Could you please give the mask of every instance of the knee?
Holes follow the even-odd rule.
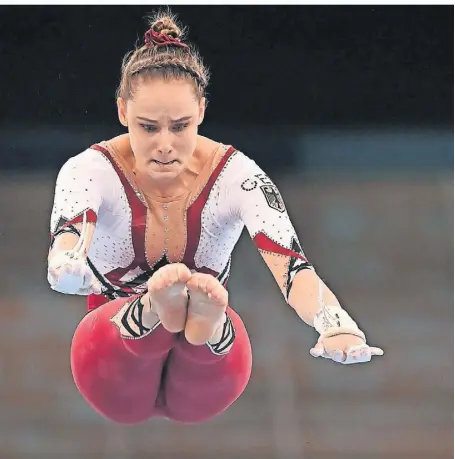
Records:
[[[98,414],[111,421],[119,424],[130,425],[142,423],[155,415],[155,403],[162,367],[161,360],[156,365],[158,369],[154,370],[154,362],[148,362],[148,366],[137,364],[142,361],[125,349],[116,329],[108,323],[103,323],[95,310],[84,317],[76,330],[72,341],[70,363],[74,382],[79,392],[83,398]],[[148,384],[138,382],[149,380]]]
[[[190,387],[187,386],[185,392],[168,390],[166,396],[165,412],[167,417],[174,422],[196,424],[208,421],[222,414],[242,395],[249,381],[250,368],[246,367],[241,373],[227,370],[221,371],[214,377],[192,381]]]
[[[100,318],[97,310],[86,315],[81,321],[75,331],[71,344],[70,357],[73,376],[77,385],[90,385],[95,380],[101,376],[105,376],[109,371],[109,367],[117,361],[125,358],[128,352],[124,347],[114,327],[104,321]]]
[[[208,421],[223,413],[241,396],[246,388],[250,378],[252,369],[252,356],[250,343],[246,332],[237,336],[233,346],[229,353],[220,360],[210,365],[200,365],[192,363],[191,367],[185,366],[186,370],[183,377],[174,367],[166,376],[165,386],[166,406],[166,416],[173,421],[181,423],[200,423]]]
[[[202,391],[197,388],[193,380],[191,385],[184,393],[180,392],[167,391],[164,408],[165,416],[170,420],[174,422],[188,424],[200,424],[212,420],[226,411],[243,392],[244,388],[234,388],[231,384],[226,385],[226,381],[220,381],[222,388],[214,389],[210,389],[210,385],[205,384],[201,380],[201,384],[206,389]],[[217,384],[217,381],[211,380],[210,384]]]

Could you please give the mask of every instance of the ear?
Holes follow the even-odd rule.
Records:
[[[204,120],[206,105],[206,98],[201,98],[200,102],[199,103],[199,116],[198,125],[202,124],[203,120]]]
[[[124,126],[126,127],[128,126],[127,117],[127,106],[126,102],[123,98],[119,97],[117,100],[118,115],[120,123]]]

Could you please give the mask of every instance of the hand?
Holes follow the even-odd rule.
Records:
[[[373,355],[381,356],[385,353],[383,350],[377,347],[371,347],[365,343],[365,341],[357,336],[349,334],[338,335],[324,338],[321,336],[315,346],[310,350],[310,354],[314,357],[321,357],[331,359],[336,362],[344,364],[362,363],[369,362]]]
[[[53,290],[67,294],[88,295],[93,293],[98,294],[102,293],[101,285],[86,262],[86,243],[88,231],[88,226],[84,215],[83,223],[80,237],[76,245],[72,250],[62,251],[55,254],[50,260],[48,266],[48,280],[50,285]]]

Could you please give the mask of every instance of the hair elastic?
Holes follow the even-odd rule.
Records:
[[[145,44],[148,46],[152,45],[157,46],[163,46],[168,45],[179,46],[185,48],[189,51],[189,46],[179,40],[168,35],[162,33],[158,33],[152,29],[149,29],[144,36]]]

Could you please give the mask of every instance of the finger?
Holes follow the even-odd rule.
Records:
[[[372,355],[375,355],[380,356],[384,355],[384,353],[383,349],[376,347],[371,347],[369,348]]]
[[[364,345],[357,348],[351,348],[349,352],[349,359],[354,363],[360,363],[367,362],[371,361],[372,356],[380,356],[384,354],[384,352],[381,348],[375,347],[371,347]]]
[[[365,363],[371,361],[371,354],[369,352],[365,353],[352,355],[348,355],[346,359],[343,363],[348,364],[361,363]]]
[[[102,288],[100,282],[95,278],[93,281],[91,286],[93,293],[98,295],[102,293]]]
[[[79,291],[83,287],[82,278],[74,276],[71,273],[61,272],[57,282],[56,287],[62,292],[73,294]]]
[[[343,363],[347,358],[347,354],[342,350],[337,350],[332,353],[332,360],[333,360],[338,363]]]
[[[55,280],[58,276],[60,271],[60,268],[49,266],[48,269],[48,277],[50,277]]]
[[[370,362],[371,358],[370,348],[365,344],[364,345],[352,346],[348,349],[346,358],[343,363],[348,364],[357,363],[361,363]]]
[[[88,288],[93,286],[98,281],[91,270],[85,265],[84,268],[83,287],[84,288]]]
[[[92,288],[90,287],[88,288],[83,288],[78,291],[77,294],[83,296],[87,296],[93,293]]]
[[[66,263],[62,265],[60,269],[60,275],[63,275],[72,274],[73,268],[71,264],[70,263]]]
[[[74,263],[72,267],[72,272],[75,276],[79,276],[78,277],[83,275],[85,266],[81,263],[80,262],[78,263]]]
[[[310,349],[310,355],[312,355],[314,357],[320,357],[324,355],[325,351],[324,347],[322,342],[318,341],[314,347]]]
[[[96,287],[92,287],[92,293],[95,295],[101,295],[102,293],[102,292],[101,288]]]
[[[82,287],[78,292],[78,294],[83,296],[87,296],[91,294],[99,295],[102,294],[102,290],[101,285],[97,279],[94,279],[92,283],[87,287]]]
[[[69,261],[69,259],[67,255],[67,252],[60,252],[53,256],[52,258],[49,262],[48,267],[49,270],[62,268],[62,264],[63,265]]]
[[[55,287],[55,286],[57,283],[58,278],[58,274],[57,269],[48,269],[48,273],[47,278],[49,283],[51,287]]]

